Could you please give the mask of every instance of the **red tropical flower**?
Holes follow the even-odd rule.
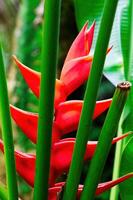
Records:
[[[67,173],[69,169],[72,157],[73,150],[75,142],[75,138],[68,138],[61,140],[53,145],[52,147],[51,156],[50,175],[49,181],[49,185],[52,186],[55,184],[56,179],[64,173]],[[23,153],[19,151],[15,151],[16,165],[16,169],[18,173],[29,185],[34,186],[35,169],[36,157],[34,154],[31,154]],[[98,141],[88,141],[86,149],[86,152],[84,157],[84,161],[90,160],[93,156],[96,148],[97,142]],[[129,133],[123,134],[122,136],[114,138],[112,142],[112,144],[113,144],[126,137],[130,135],[130,131]],[[0,139],[0,148],[2,152],[4,152],[3,143]]]
[[[93,57],[89,55],[92,43],[94,32],[95,24],[94,22],[88,31],[88,23],[86,23],[82,29],[73,43],[66,57],[61,73],[60,78],[56,79],[55,90],[55,101],[54,99],[55,112],[53,121],[52,138],[51,160],[50,164],[49,191],[49,200],[56,200],[57,193],[60,192],[64,183],[56,183],[56,179],[64,173],[67,173],[69,169],[72,157],[73,150],[75,142],[75,138],[62,139],[62,137],[70,132],[77,130],[83,104],[83,101],[76,100],[70,101],[66,101],[68,96],[80,86],[88,79],[90,73]],[[36,143],[37,139],[38,114],[33,113],[22,110],[10,105],[10,109],[12,117],[17,124],[32,142]],[[35,168],[36,156],[32,154],[23,153],[19,151],[15,151],[16,165],[17,171],[29,185],[34,186]],[[23,64],[14,56],[12,57],[16,63],[29,87],[38,98],[40,94],[40,83],[41,77],[40,73],[33,70],[29,68]],[[125,180],[133,176],[133,174],[129,174],[116,180],[100,184],[99,184],[97,189],[96,194],[97,195],[108,189],[116,184]],[[93,119],[97,117],[106,110],[110,106],[112,99],[106,99],[108,100],[98,101],[96,103]],[[84,157],[84,161],[91,159],[95,151],[97,143],[96,141],[88,141]],[[128,133],[113,139],[112,144],[117,142],[127,136],[131,133]],[[80,185],[78,190],[77,197],[79,199],[83,186]],[[0,149],[4,152],[3,144],[0,140]],[[109,48],[107,52],[111,51]]]
[[[114,186],[132,177],[133,177],[133,173],[130,173],[126,175],[119,178],[115,180],[110,181],[98,184],[98,186],[96,190],[96,193],[94,194],[99,195],[108,190]],[[49,193],[48,200],[57,200],[57,196],[61,193],[62,189],[62,187],[66,184],[63,182],[59,183],[58,183],[54,185],[54,187],[49,188]],[[83,185],[79,185],[78,191],[77,194],[77,200],[79,200],[83,189]]]
[[[65,61],[64,64],[63,68],[61,72],[61,75],[59,81],[57,78],[56,82],[55,91],[55,109],[59,103],[65,101],[68,95],[69,95],[82,84],[88,79],[88,77],[90,70],[92,62],[92,58],[89,54],[92,43],[94,32],[95,23],[91,26],[89,30],[88,29],[88,23],[86,23],[74,41],[69,51]],[[34,71],[24,65],[14,56],[13,57],[22,74],[28,85],[36,96],[39,97],[40,87],[40,81],[41,77],[40,73]]]
[[[53,123],[53,130],[52,137],[53,143],[58,141],[63,135],[76,130],[78,126],[79,121],[83,103],[83,101],[79,101],[74,100],[76,101],[66,101],[58,105],[55,113],[55,117]],[[22,130],[33,143],[36,143],[37,137],[38,116],[38,114],[33,113],[21,110],[11,105],[10,104],[11,115],[14,120],[16,123]],[[108,100],[98,101],[97,100],[96,105],[94,113],[93,118],[94,119],[100,115],[102,113],[110,106],[112,99],[106,99]]]

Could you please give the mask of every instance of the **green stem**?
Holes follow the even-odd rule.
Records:
[[[93,157],[88,171],[83,190],[81,197],[81,200],[89,200],[87,199],[93,200],[95,196],[95,192],[101,175],[106,161],[108,155],[111,147],[112,140],[117,129],[121,114],[126,101],[127,97],[130,87],[130,83],[129,82],[125,82],[118,85],[114,95],[113,100],[111,106],[109,110],[105,121],[100,135],[98,144]]]
[[[13,140],[11,122],[9,107],[9,104],[7,91],[7,87],[5,75],[3,59],[2,52],[1,43],[0,45],[0,112],[2,131],[2,135],[4,143],[4,152],[6,167],[7,182],[8,196],[9,200],[17,200],[18,198],[17,184],[16,175],[15,164],[14,151]]]
[[[40,98],[39,107],[39,113],[38,136],[37,149],[36,172],[35,182],[34,199],[37,200],[46,200],[48,197],[48,183],[50,164],[50,159],[51,139],[52,129],[53,117],[54,105],[53,107],[54,102],[54,98],[55,80],[57,60],[58,44],[59,37],[60,11],[60,4],[61,4],[60,0],[45,0],[44,23],[42,52],[42,56],[41,77]]]
[[[114,180],[118,178],[119,176],[120,163],[121,159],[121,155],[123,143],[123,140],[119,141],[116,145],[115,156],[114,160],[113,175],[112,180]],[[118,186],[116,186],[112,188],[110,194],[110,200],[114,200],[115,199],[117,200],[118,198],[119,191]],[[122,128],[123,118],[124,112],[120,119],[119,127],[118,129],[117,136],[121,136],[122,132]]]
[[[74,200],[76,197],[77,188],[79,183],[83,162],[84,155],[88,138],[88,133],[90,132],[92,121],[92,117],[94,110],[97,94],[101,78],[107,50],[109,40],[113,23],[114,18],[118,0],[114,0],[110,1],[106,0],[99,32],[94,55],[91,72],[90,75],[87,85],[87,87],[84,99],[84,103],[80,121],[77,133],[76,142],[75,146],[74,147],[74,151],[72,161],[69,172],[64,193],[63,200]],[[108,11],[110,10],[111,12]]]
[[[8,195],[7,191],[3,185],[1,183],[0,185],[0,199],[3,200],[8,200]]]

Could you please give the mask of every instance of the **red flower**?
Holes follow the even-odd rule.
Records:
[[[66,101],[67,97],[87,80],[90,72],[93,57],[89,55],[92,43],[94,32],[95,23],[94,22],[88,31],[88,23],[86,23],[82,29],[73,43],[67,55],[61,72],[60,79],[56,79],[55,92],[55,99],[54,103],[55,109],[55,113],[53,121],[52,139],[51,160],[50,164],[49,191],[49,200],[56,200],[57,193],[61,190],[63,183],[55,184],[57,178],[63,174],[68,172],[70,165],[72,157],[73,150],[75,142],[75,138],[69,138],[61,140],[64,135],[77,129],[82,109],[83,101],[76,100],[70,101]],[[32,142],[36,143],[37,137],[38,115],[34,113],[24,111],[15,107],[10,104],[10,109],[12,117],[17,124]],[[35,169],[36,155],[23,153],[19,151],[15,151],[16,164],[16,168],[19,175],[23,177],[26,182],[32,186],[34,186]],[[40,84],[41,74],[29,68],[24,65],[14,56],[14,60],[19,68],[23,76],[29,87],[37,97],[39,97],[40,89]],[[96,104],[94,113],[93,118],[94,119],[107,109],[108,109],[112,100],[110,99],[101,101],[97,101]],[[133,175],[128,175],[115,181],[105,183],[98,186],[96,194],[99,194],[105,190],[122,181],[132,176]],[[88,141],[84,157],[84,161],[91,159],[94,153],[97,144],[96,140],[92,142]],[[129,133],[113,139],[112,144],[129,135]],[[82,190],[82,186],[79,186],[78,195],[78,199]],[[4,153],[2,141],[0,141],[0,148]],[[109,49],[107,52],[111,51]]]
[[[99,195],[104,192],[108,190],[114,186],[132,177],[133,177],[133,173],[130,173],[126,175],[119,178],[115,180],[110,181],[103,183],[98,184],[98,186],[96,190],[96,195]],[[54,185],[54,187],[49,188],[49,193],[48,200],[56,200],[58,195],[59,195],[62,190],[62,186],[63,187],[65,183],[63,182],[59,183],[58,185],[58,183]],[[83,189],[83,185],[79,185],[78,191],[77,194],[77,200],[79,200]]]
[[[59,104],[57,107],[55,114],[55,118],[53,124],[53,132],[52,136],[53,142],[57,142],[63,135],[68,133],[77,129],[80,117],[83,101],[77,101],[79,100],[75,101],[67,101]],[[10,106],[11,114],[16,123],[22,130],[33,143],[36,143],[37,137],[38,116],[38,115],[33,113],[24,111],[15,107],[11,105]],[[100,115],[102,113],[110,106],[112,99],[106,99],[108,100],[98,101],[97,100],[96,105],[94,113],[93,118],[94,119]]]
[[[67,56],[61,73],[60,80],[56,80],[55,93],[55,109],[59,103],[65,101],[68,95],[70,94],[82,84],[87,80],[92,62],[92,57],[89,56],[90,49],[92,44],[92,39],[93,39],[95,23],[93,24],[89,30],[87,29],[88,25],[88,23],[86,23],[82,29],[73,43],[69,51]],[[40,85],[40,80],[41,76],[40,73],[34,71],[30,69],[24,65],[14,56],[14,59],[22,74],[28,85],[36,96],[39,97]]]
[[[67,173],[69,169],[72,157],[73,150],[75,142],[75,138],[68,138],[66,139],[60,140],[60,142],[54,144],[52,148],[51,155],[50,175],[49,181],[49,185],[52,186],[55,184],[56,179],[64,173]],[[16,169],[18,173],[29,185],[34,186],[35,166],[36,156],[32,154],[23,153],[19,151],[15,151],[16,165]],[[88,141],[86,149],[86,152],[84,157],[84,161],[90,160],[93,156],[96,148],[97,142],[95,141]],[[112,144],[113,144],[126,137],[131,133],[128,133],[113,139]],[[3,144],[1,140],[0,141],[0,149],[4,152]]]

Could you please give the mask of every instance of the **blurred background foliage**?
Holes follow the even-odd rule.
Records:
[[[43,4],[41,0],[27,1],[29,0],[0,0],[0,33],[4,42],[5,57],[6,69],[8,81],[9,94],[11,103],[22,109],[37,112],[38,108],[38,101],[34,95],[29,90],[22,77],[18,70],[12,62],[11,58],[12,54],[16,54],[21,62],[35,70],[40,71],[41,38],[42,28],[43,8]],[[78,31],[75,18],[74,5],[72,0],[68,0],[66,1],[62,1],[62,9],[61,22],[60,39],[59,60],[58,65],[57,78],[59,76],[65,57],[72,42],[78,33]],[[16,147],[26,152],[28,151],[31,152],[35,151],[35,147],[13,123],[14,139]],[[98,100],[112,97],[114,87],[103,75],[102,83],[100,87],[98,96]],[[92,129],[91,140],[97,140],[104,120],[107,113],[105,113],[94,121]],[[112,172],[113,160],[114,152],[114,148],[112,148],[111,152],[106,165],[103,176],[101,182],[111,180]],[[31,199],[32,189],[19,177],[19,194],[26,200]],[[84,85],[71,95],[68,99],[83,99],[84,89],[85,91],[85,85]],[[5,176],[4,163],[2,154],[0,154],[0,181],[5,183]],[[95,199],[106,200],[109,198],[109,192],[107,192]],[[84,167],[81,179],[81,183],[83,183],[86,174],[88,162]],[[73,136],[77,133],[70,133],[69,136]],[[61,177],[62,181],[66,176],[65,174]]]

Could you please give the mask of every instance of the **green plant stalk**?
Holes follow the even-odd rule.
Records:
[[[126,101],[129,91],[131,84],[128,82],[123,82],[117,86],[113,99],[112,103],[109,110],[102,129],[99,139],[99,141],[90,165],[85,182],[82,194],[80,199],[83,200],[89,200],[87,199],[93,200],[95,196],[95,192],[100,178],[105,164],[107,158],[111,147],[112,140],[116,131],[117,131],[118,125],[122,111]]]
[[[1,44],[0,45],[0,114],[1,120],[2,134],[4,145],[4,152],[6,168],[7,181],[8,197],[9,200],[17,200],[18,198],[17,182],[16,177],[15,163],[14,152],[13,140],[11,122],[9,107],[9,104],[7,90],[7,86],[4,68],[4,67]]]
[[[118,178],[119,176],[120,163],[121,157],[122,148],[123,144],[123,140],[120,141],[116,144],[115,155],[114,161],[113,172],[112,180],[114,180]],[[116,186],[111,189],[110,196],[110,200],[118,199],[119,189],[118,190],[118,185]],[[122,128],[123,118],[124,113],[123,113],[120,119],[119,125],[117,133],[117,136],[121,136],[122,132]]]
[[[52,125],[53,121],[54,103],[55,76],[56,76],[57,54],[58,50],[59,36],[60,13],[60,4],[61,4],[60,0],[45,0],[44,20],[43,29],[44,27],[43,34],[42,52],[41,75],[41,84],[40,93],[39,112],[38,135],[37,150],[36,171],[35,182],[34,199],[37,200],[46,200],[48,197],[48,183],[50,164],[50,155],[51,143]]]
[[[3,185],[4,184],[0,184],[0,199],[3,200],[8,200],[8,195],[7,191]]]
[[[129,11],[130,14],[129,15],[130,31],[129,36],[130,40],[129,45],[130,45],[129,49],[128,60],[128,74],[127,78],[133,85],[133,56],[132,58],[133,52],[133,1],[131,0],[130,0],[128,5],[130,10]],[[121,160],[121,154],[125,144],[125,139],[124,141],[120,141],[116,146],[115,156],[113,172],[113,180],[119,177],[120,164]],[[111,189],[110,198],[110,200],[118,199],[119,192],[119,188],[120,187],[116,186]],[[131,88],[131,89],[128,100],[127,104],[130,108],[130,112],[133,113],[133,88]],[[122,134],[122,121],[119,126],[119,128]],[[123,115],[121,119],[123,122],[124,116],[124,112]],[[118,129],[118,137],[120,133]],[[133,120],[133,115],[132,118]]]
[[[76,198],[76,194],[81,174],[81,172],[83,164],[83,160],[87,142],[88,138],[88,134],[90,131],[91,126],[92,122],[92,118],[94,110],[97,94],[101,78],[107,50],[108,45],[112,27],[116,9],[118,0],[114,0],[110,1],[106,0],[99,32],[93,61],[89,79],[87,84],[87,88],[85,93],[84,102],[83,108],[77,134],[75,147],[74,145],[74,151],[72,161],[69,172],[64,193],[63,200],[73,200]],[[108,11],[111,10],[111,12]]]

